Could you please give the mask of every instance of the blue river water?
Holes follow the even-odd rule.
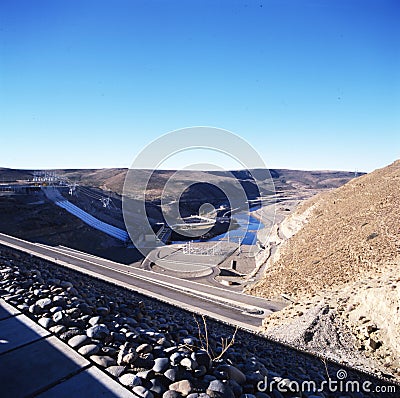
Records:
[[[229,239],[234,242],[238,242],[239,239],[241,239],[241,243],[245,245],[253,245],[256,243],[257,231],[263,227],[261,221],[254,217],[250,214],[244,212],[242,213],[233,214],[232,219],[233,217],[240,228],[233,229],[225,233],[221,234],[209,239],[208,241],[213,241],[226,240],[229,233]],[[253,208],[250,210],[254,210],[257,208]]]
[[[232,242],[238,243],[240,238],[242,245],[252,245],[256,244],[257,232],[260,229],[264,227],[261,221],[253,216],[247,212],[243,211],[232,215],[232,217],[236,222],[237,229],[232,229],[224,233],[215,236],[207,240],[193,239],[193,242],[216,241],[227,240],[229,234],[229,240]],[[251,207],[250,211],[255,211],[261,207],[256,205],[256,206]],[[171,243],[183,243],[185,242],[179,241],[172,241]]]

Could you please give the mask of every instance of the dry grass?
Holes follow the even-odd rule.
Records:
[[[221,338],[221,353],[215,353],[210,344],[209,337],[208,328],[205,316],[202,314],[202,325],[194,314],[193,316],[198,328],[198,335],[200,343],[202,349],[207,352],[211,360],[216,361],[222,358],[229,348],[233,346],[235,342],[235,338],[237,333],[238,328],[236,327],[233,335],[229,338]]]
[[[400,234],[398,210],[400,206],[400,160],[391,165],[358,178],[333,191],[324,193],[303,204],[297,213],[314,204],[315,208],[307,224],[281,247],[281,256],[266,272],[263,278],[249,290],[253,294],[268,297],[273,297],[285,293],[297,299],[306,293],[315,293],[323,289],[329,289],[356,280],[366,272],[379,273],[398,255],[400,248]]]

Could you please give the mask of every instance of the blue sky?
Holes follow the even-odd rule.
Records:
[[[0,108],[1,166],[19,168],[71,168],[128,167],[141,149],[162,134],[183,127],[203,125],[227,129],[241,136],[254,146],[270,168],[363,170],[369,171],[387,164],[400,157],[400,2],[387,0],[221,1],[49,0],[24,1],[2,0],[0,4]]]

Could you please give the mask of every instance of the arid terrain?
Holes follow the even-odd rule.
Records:
[[[277,169],[270,169],[269,171],[275,185],[276,190],[301,189],[322,189],[339,187],[354,177],[354,172],[344,171],[312,171]],[[61,177],[66,178],[72,182],[86,186],[100,188],[104,190],[110,190],[118,194],[122,194],[127,169],[123,168],[111,168],[107,169],[79,169],[53,170]],[[241,171],[225,172],[209,172],[191,171],[179,171],[177,181],[201,181],[203,175],[211,174],[215,176],[219,176],[220,180],[236,178],[243,181],[250,180],[247,173]],[[3,168],[0,167],[0,183],[14,182],[20,180],[30,180],[33,176],[35,170],[22,170]],[[175,172],[174,170],[156,170],[151,181],[154,188],[154,197],[159,199],[161,190],[165,183]],[[142,171],[145,176],[150,172]]]
[[[134,250],[129,250],[117,240],[89,227],[81,221],[64,210],[59,208],[49,201],[39,189],[36,193],[11,195],[0,191],[0,232],[32,241],[54,245],[62,245],[126,263],[137,261],[141,256]],[[59,177],[78,187],[72,196],[68,195],[68,188],[62,193],[73,203],[102,220],[123,229],[123,219],[121,209],[121,196],[127,169],[86,169],[84,170],[53,170]],[[354,177],[354,173],[347,172],[315,171],[269,170],[278,196],[283,197],[295,195],[301,198],[308,197],[316,192],[337,187]],[[244,188],[249,198],[255,199],[260,193],[248,174],[240,171],[231,173],[186,171],[178,173],[174,183],[177,187],[182,184],[210,179],[219,186],[226,185],[236,176]],[[185,192],[184,199],[188,213],[205,201],[217,204],[225,199],[220,190],[208,184],[195,184]],[[166,182],[173,175],[174,171],[156,171],[150,182],[146,198],[149,202],[150,216],[156,219],[159,215],[158,204]],[[0,168],[0,184],[6,185],[12,183],[33,181],[35,170],[19,170]],[[104,208],[99,198],[111,195],[112,205],[108,210]],[[132,196],[139,195],[134,186],[130,192]],[[150,173],[143,170],[143,179]]]
[[[394,381],[400,381],[400,350],[399,237],[399,218],[395,210],[399,208],[400,160],[389,166],[358,178],[349,172],[270,170],[275,187],[274,201],[266,200],[265,205],[274,207],[273,201],[279,205],[269,213],[256,210],[253,215],[260,218],[270,233],[271,247],[261,249],[267,254],[253,272],[250,265],[242,275],[231,277],[244,280],[242,286],[236,286],[237,290],[246,285],[246,293],[265,297],[288,304],[283,310],[272,313],[263,321],[262,333],[276,341],[331,359],[345,366],[357,368]],[[41,189],[24,193],[11,193],[4,190],[0,195],[0,232],[35,242],[66,246],[122,262],[130,263],[140,260],[140,255],[135,249],[88,226],[50,201]],[[71,202],[103,221],[123,229],[121,194],[126,169],[103,170],[60,170],[56,172],[75,189],[71,196],[68,185],[58,189]],[[217,204],[224,200],[218,189],[197,183],[185,192],[183,199],[188,209],[204,201]],[[158,203],[165,184],[172,171],[157,172],[151,183],[149,200],[156,218]],[[34,177],[33,171],[0,169],[0,176],[4,185],[29,181]],[[248,198],[252,200],[268,193],[259,190],[247,175],[235,172]],[[210,172],[184,172],[175,182],[177,187],[190,181],[204,181]],[[212,174],[213,183],[229,184],[230,175]],[[102,201],[106,196],[112,200],[112,206],[105,208]],[[129,195],[141,194],[131,189]]]
[[[400,160],[389,166],[360,177],[333,191],[322,193],[302,203],[297,210],[281,223],[279,232],[282,242],[268,262],[263,278],[247,290],[252,294],[268,297],[286,297],[292,304],[282,311],[266,318],[263,325],[265,333],[315,352],[324,352],[338,360],[352,361],[354,365],[368,368],[366,360],[374,363],[371,368],[379,369],[383,373],[400,380],[400,235],[398,210],[400,205]]]

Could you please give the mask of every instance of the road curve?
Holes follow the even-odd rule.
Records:
[[[222,288],[204,285],[197,282],[186,280],[149,271],[122,264],[64,247],[53,247],[29,242],[7,235],[0,233],[0,244],[17,249],[68,268],[84,273],[129,289],[135,292],[169,303],[196,313],[207,315],[215,319],[256,332],[261,324],[262,318],[272,312],[282,309],[284,305],[261,298],[227,290]],[[263,314],[256,315],[251,313],[253,308],[259,310]]]

